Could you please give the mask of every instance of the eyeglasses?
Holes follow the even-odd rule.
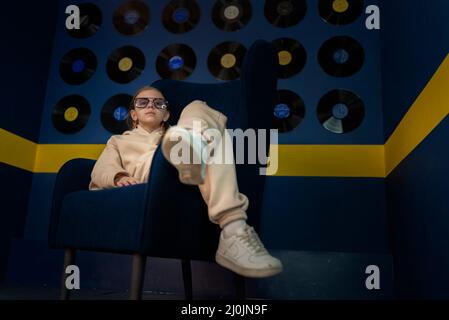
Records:
[[[169,102],[164,99],[160,98],[136,98],[134,101],[134,107],[139,109],[143,109],[151,105],[155,108],[161,110],[162,110],[168,109],[168,103]]]

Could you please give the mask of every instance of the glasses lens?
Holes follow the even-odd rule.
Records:
[[[154,99],[153,103],[154,107],[155,107],[159,109],[165,109],[167,107],[166,104],[165,100],[161,99]]]
[[[140,108],[144,108],[148,105],[149,99],[145,98],[137,98],[135,101],[135,107]]]

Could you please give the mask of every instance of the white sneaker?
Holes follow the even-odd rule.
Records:
[[[247,225],[239,230],[235,235],[225,238],[223,232],[221,232],[218,250],[215,257],[218,264],[243,276],[257,278],[268,277],[281,273],[283,268],[281,261],[271,256],[265,248],[257,234],[252,227]]]
[[[162,151],[164,156],[172,165],[176,167],[179,173],[179,178],[182,183],[192,185],[198,185],[204,183],[206,166],[205,161],[202,157],[202,151],[208,145],[204,138],[199,134],[194,134],[193,131],[185,129],[179,126],[172,126],[167,131],[162,141]],[[189,150],[190,157],[185,161],[181,161],[182,155],[176,154],[172,155],[175,158],[171,158],[171,154],[172,148],[177,145],[177,150]]]

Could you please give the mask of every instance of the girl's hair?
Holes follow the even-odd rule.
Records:
[[[136,98],[141,92],[149,90],[157,91],[163,95],[163,93],[158,89],[154,87],[147,85],[139,89],[134,95],[129,106],[129,111],[135,109],[134,104],[134,102]],[[137,127],[138,123],[138,121],[134,121],[130,115],[130,112],[127,119],[127,122],[129,129],[133,129]],[[169,127],[169,125],[166,121],[162,121],[161,126],[163,130],[163,136]],[[166,111],[169,111],[168,107],[167,107]]]

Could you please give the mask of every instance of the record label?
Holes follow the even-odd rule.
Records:
[[[349,4],[347,0],[334,0],[333,3],[333,10],[338,13],[342,13],[346,12],[349,8]]]
[[[73,61],[72,66],[72,72],[76,73],[80,73],[81,72],[85,69],[86,65],[84,61],[80,59],[76,59],[78,60]]]
[[[127,72],[128,71],[132,68],[133,64],[132,59],[128,58],[129,57],[125,57],[121,59],[120,60],[118,66],[119,70],[123,72]]]
[[[292,54],[291,56],[290,52],[283,50],[282,50],[278,52],[279,63],[281,66],[285,66],[291,63],[292,59]]]
[[[126,24],[131,25],[138,23],[140,16],[140,14],[135,10],[130,10],[126,12],[124,16],[124,21],[125,19]]]
[[[168,63],[169,65],[170,70],[174,71],[182,68],[184,64],[184,61],[182,57],[178,56],[172,56],[174,57],[170,58]]]
[[[68,107],[64,113],[64,119],[69,122],[75,121],[78,117],[79,113],[77,108],[75,107]]]
[[[292,3],[288,1],[281,1],[277,6],[277,13],[281,16],[286,16],[290,15],[293,11],[294,8]]]
[[[274,111],[274,115],[279,119],[286,119],[289,117],[290,113],[290,108],[287,104],[283,103],[279,103],[275,106]]]
[[[349,91],[341,89],[337,89],[328,93],[321,98],[317,108],[317,116],[319,121],[325,129],[333,133],[340,134],[348,133],[358,128],[363,121],[365,113],[365,109],[363,101],[355,94]]]
[[[225,19],[229,20],[233,20],[238,18],[240,14],[240,10],[237,6],[233,5],[229,5],[228,7],[227,5],[223,11],[223,16],[224,14]]]
[[[187,22],[190,16],[189,11],[185,8],[178,8],[177,10],[176,8],[171,16],[173,20],[174,21],[179,24],[181,24]]]
[[[235,65],[237,60],[235,56],[233,54],[227,53],[229,54],[224,54],[221,59],[221,65],[225,68],[231,68]]]

